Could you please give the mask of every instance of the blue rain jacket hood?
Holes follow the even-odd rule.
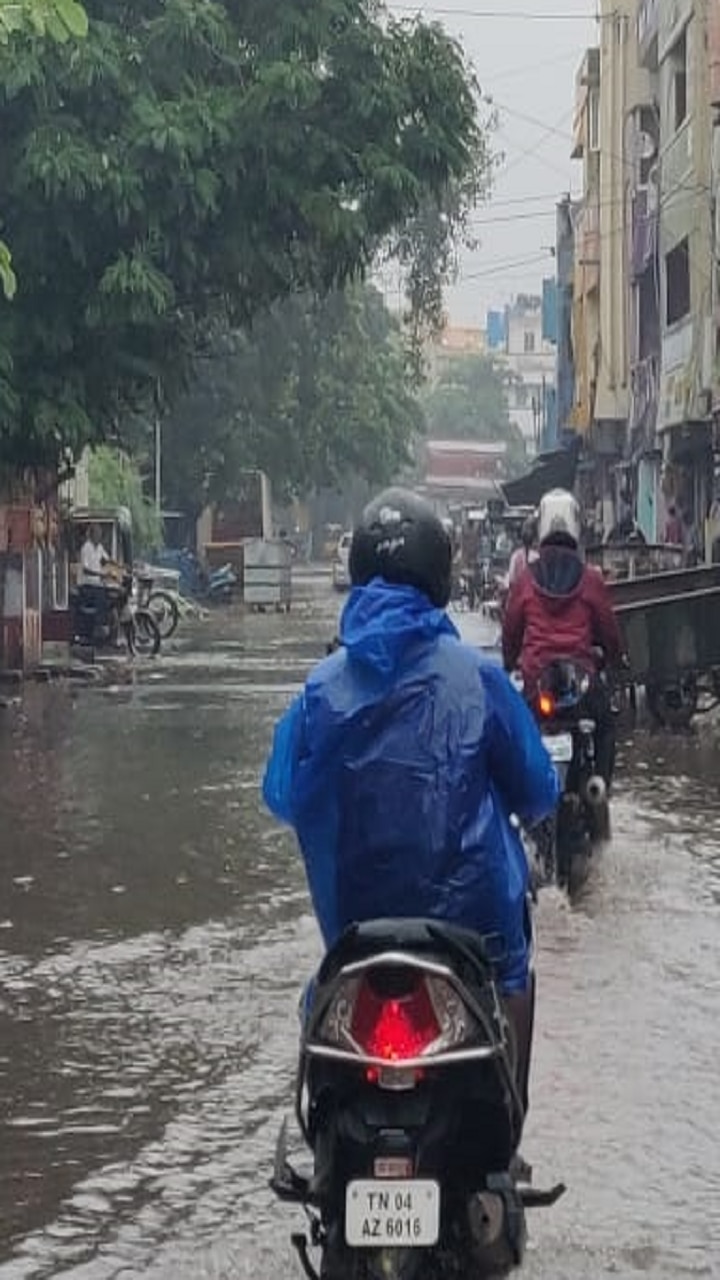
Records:
[[[491,936],[505,990],[521,989],[527,981],[529,942],[526,907],[529,866],[510,814],[531,825],[555,809],[559,782],[530,713],[501,668],[461,642],[451,620],[416,589],[376,580],[351,592],[341,620],[342,647],[313,670],[302,693],[278,723],[264,781],[264,799],[274,815],[294,826],[301,846],[314,908],[327,946],[331,946],[350,923],[382,916],[427,916],[452,921]]]

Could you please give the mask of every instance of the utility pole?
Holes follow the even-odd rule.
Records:
[[[160,387],[156,382],[155,397],[154,438],[154,473],[155,505],[158,518],[162,516],[162,433],[160,404],[161,406]]]
[[[159,414],[156,414],[154,425],[154,451],[155,455],[154,468],[155,492],[155,504],[158,516],[162,513],[161,460],[162,445],[161,436],[161,423]]]

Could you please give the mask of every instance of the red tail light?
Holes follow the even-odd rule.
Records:
[[[399,996],[388,997],[376,993],[367,981],[362,983],[353,1012],[351,1033],[354,1041],[369,1056],[389,1061],[402,1061],[417,1057],[441,1036],[442,1028],[435,1013],[425,982],[419,978],[412,990]]]
[[[541,716],[548,719],[554,715],[556,707],[555,699],[552,694],[543,692],[538,696],[538,709]]]

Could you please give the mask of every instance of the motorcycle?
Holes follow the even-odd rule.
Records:
[[[556,813],[533,832],[541,875],[545,883],[554,883],[571,893],[586,879],[593,852],[597,844],[609,838],[609,804],[605,782],[595,769],[595,720],[586,714],[586,700],[594,682],[602,676],[571,659],[559,657],[542,672],[534,690],[523,690],[541,730],[543,742],[558,771],[562,789],[561,799]],[[515,683],[523,686],[519,677]]]
[[[510,1172],[522,1128],[523,1107],[516,1083],[516,1043],[494,981],[489,944],[469,930],[432,920],[382,920],[351,926],[323,961],[304,1022],[296,1089],[296,1118],[313,1158],[313,1170],[302,1174],[288,1160],[287,1120],[280,1129],[271,1186],[279,1199],[303,1206],[309,1221],[309,1233],[291,1236],[306,1276],[313,1280],[428,1280],[439,1275],[456,1278],[503,1273],[522,1261],[526,1238],[526,1208],[554,1205],[566,1188],[561,1184],[542,1192]],[[318,1266],[310,1258],[310,1248],[320,1250]]]
[[[114,577],[110,577],[100,586],[79,586],[74,604],[73,643],[79,649],[89,648],[93,651],[114,650],[121,644],[121,636],[130,655],[155,656],[161,647],[161,635],[151,611],[137,602],[135,595],[133,573],[124,568]],[[147,593],[147,584],[143,582],[138,589]]]

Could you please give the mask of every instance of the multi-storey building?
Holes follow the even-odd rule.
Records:
[[[661,283],[659,246],[660,168],[659,164],[660,130],[658,59],[659,0],[641,0],[636,17],[637,56],[640,65],[646,72],[645,96],[628,119],[625,138],[631,211],[629,250],[629,344],[631,375],[628,454],[631,460],[635,494],[635,513],[638,524],[647,540],[654,543],[662,536],[664,514],[660,500],[661,452],[656,431],[660,383],[661,353]]]
[[[657,6],[657,81],[659,93],[660,156],[659,175],[659,226],[661,361],[657,429],[662,441],[663,461],[662,493],[666,503],[672,501],[684,517],[689,540],[704,547],[707,517],[712,501],[712,392],[715,337],[713,315],[713,260],[712,141],[708,41],[709,10],[717,0],[670,0]]]
[[[540,448],[550,400],[554,395],[555,379],[555,346],[544,331],[543,302],[541,295],[517,295],[513,303],[506,308],[501,342],[495,346],[495,354],[505,370],[510,420],[515,423],[524,437],[528,451],[531,455]]]
[[[669,506],[673,503],[685,517],[688,543],[707,541],[706,519],[713,500],[713,407],[720,404],[720,277],[712,267],[718,235],[713,223],[720,172],[720,124],[713,130],[711,106],[716,103],[720,118],[720,3],[716,0],[602,0],[599,46],[587,51],[577,76],[573,155],[583,161],[583,190],[579,205],[560,204],[558,247],[573,240],[575,259],[571,286],[559,284],[559,310],[572,299],[571,350],[558,347],[559,385],[574,369],[574,403],[570,414],[560,406],[560,417],[581,436],[586,460],[582,495],[605,534],[621,515],[633,514],[649,541],[661,540]]]
[[[635,19],[636,0],[602,0],[599,47],[587,50],[577,76],[573,156],[583,161],[583,194],[574,219],[575,261],[572,332],[575,373],[575,402],[569,423],[582,437],[591,462],[584,467],[581,494],[600,533],[606,533],[634,502],[632,450],[628,433],[632,402],[634,313],[631,303],[631,260],[628,229],[632,224],[635,190],[641,176],[639,162],[636,175],[637,137],[643,132],[650,95],[648,74],[638,61]]]

